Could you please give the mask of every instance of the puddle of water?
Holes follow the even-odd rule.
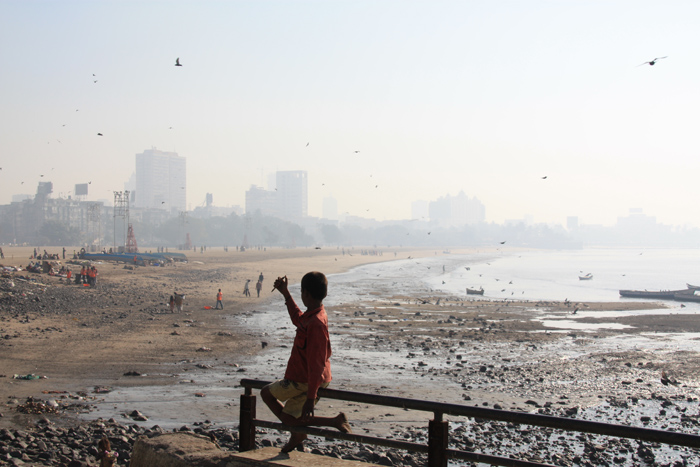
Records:
[[[569,319],[538,319],[537,321],[541,322],[543,326],[560,329],[577,330],[587,330],[589,331],[607,329],[614,330],[629,329],[634,327],[632,326],[619,323],[585,323]]]

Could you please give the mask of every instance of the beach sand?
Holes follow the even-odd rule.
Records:
[[[291,284],[298,283],[306,272],[317,269],[327,274],[345,271],[358,265],[401,258],[434,255],[435,250],[384,249],[381,255],[362,255],[359,248],[346,250],[330,248],[248,250],[244,252],[215,248],[202,252],[187,252],[189,262],[163,267],[138,267],[126,270],[124,264],[105,263],[97,264],[99,275],[96,289],[68,284],[64,280],[44,274],[29,274],[24,271],[7,274],[0,280],[2,307],[0,326],[2,357],[0,361],[0,401],[14,402],[5,408],[1,407],[0,427],[21,426],[36,418],[15,412],[13,405],[29,397],[60,391],[86,391],[98,386],[173,384],[172,377],[142,379],[124,376],[128,371],[143,374],[161,374],[163,366],[206,355],[207,360],[226,360],[234,369],[238,362],[262,351],[259,337],[248,334],[245,329],[232,329],[224,321],[250,311],[278,292],[271,292],[275,277],[286,275]],[[5,258],[0,263],[5,266],[27,266],[33,247],[3,247]],[[186,295],[183,313],[170,314],[168,302],[174,291]],[[220,287],[223,293],[224,311],[204,308],[216,305],[216,293]],[[14,374],[47,376],[43,379],[31,381],[13,379]],[[256,297],[255,284],[261,271],[265,277],[260,297]],[[251,279],[251,297],[242,294],[246,279]],[[26,283],[18,276],[29,276],[37,282]],[[16,293],[21,288],[30,290],[23,298]],[[60,252],[60,248],[46,247],[49,253]],[[70,265],[74,272],[80,268]]]
[[[237,425],[239,388],[234,389],[241,378],[272,380],[282,377],[293,333],[279,294],[271,289],[275,277],[285,275],[295,285],[307,271],[318,270],[331,275],[363,264],[445,254],[437,250],[380,249],[382,255],[362,255],[358,249],[276,249],[223,252],[221,248],[188,253],[189,262],[162,267],[125,268],[123,264],[100,263],[97,288],[77,286],[47,275],[31,275],[32,283],[21,279],[27,272],[6,273],[0,281],[0,402],[0,428],[27,428],[48,415],[54,423],[72,424],[96,418],[107,399],[116,412],[171,410],[170,424],[188,424],[208,418],[211,425]],[[685,431],[688,423],[700,422],[696,405],[700,388],[700,360],[696,350],[683,347],[683,342],[692,344],[700,330],[700,322],[694,314],[668,313],[660,303],[631,302],[597,303],[498,301],[433,292],[418,296],[365,290],[365,299],[328,307],[329,325],[334,348],[332,388],[354,391],[557,415],[594,408],[591,418],[639,425],[639,415],[656,410],[650,426]],[[374,435],[403,437],[416,426],[425,426],[431,414],[323,399],[317,408],[319,416],[347,411],[354,430]],[[67,410],[60,415],[22,413],[19,409],[26,397],[57,398],[62,394],[95,408],[79,417]],[[4,265],[27,265],[32,248],[5,248]],[[118,396],[100,394],[99,388],[130,391],[143,388],[142,398],[120,407]],[[640,401],[673,402],[684,415],[668,421],[665,407],[634,407]],[[183,313],[170,313],[167,299],[175,292],[186,294]],[[547,320],[570,321],[576,309],[578,331],[548,327]],[[259,311],[277,302],[283,318],[276,326],[277,315]],[[193,401],[202,386],[212,392],[198,402],[181,403],[179,397]],[[214,310],[217,289],[223,289],[224,310]],[[254,285],[261,271],[265,277],[260,299],[256,295]],[[270,420],[274,418],[260,401],[257,416]],[[14,374],[47,376],[36,380],[14,380]],[[251,279],[251,298],[242,295],[245,280]],[[222,380],[204,383],[207,373],[216,372]],[[176,408],[157,404],[172,396]],[[617,403],[628,405],[627,414],[620,416]],[[181,390],[181,383],[195,380],[192,389]],[[648,310],[639,314],[624,314],[625,310]],[[662,382],[662,375],[668,376],[672,384]],[[261,320],[274,326],[257,326]],[[169,388],[178,387],[177,398]],[[470,254],[468,249],[452,254]]]

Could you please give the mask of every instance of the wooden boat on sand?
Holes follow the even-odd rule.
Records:
[[[579,280],[591,280],[593,277],[592,273],[587,273],[586,275],[580,276],[579,275]]]

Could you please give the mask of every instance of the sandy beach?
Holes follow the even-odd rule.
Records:
[[[127,268],[122,264],[99,263],[97,288],[81,287],[45,274],[5,273],[0,281],[0,345],[3,357],[0,362],[0,429],[30,429],[45,418],[68,427],[110,412],[124,414],[123,424],[135,422],[124,413],[131,410],[171,411],[170,422],[176,426],[206,421],[207,425],[235,427],[238,415],[236,382],[242,378],[271,380],[282,376],[288,352],[289,324],[268,325],[278,317],[262,310],[278,299],[272,289],[273,278],[284,274],[295,285],[308,270],[339,273],[364,264],[411,258],[426,258],[445,254],[434,250],[380,249],[380,254],[368,255],[356,249],[273,249],[239,252],[216,249],[188,254],[189,261],[168,266]],[[575,414],[612,422],[697,432],[700,365],[697,351],[682,347],[677,335],[693,341],[700,332],[700,321],[692,314],[667,314],[660,303],[629,302],[595,303],[504,301],[434,293],[408,294],[377,284],[375,290],[365,290],[363,299],[328,307],[334,352],[334,388],[564,416]],[[341,410],[349,413],[354,430],[374,435],[404,437],[426,423],[430,415],[326,400],[317,407],[322,416]],[[23,413],[22,406],[27,398],[73,400],[79,408],[50,413]],[[185,386],[189,401],[201,394],[201,402],[184,405],[175,398],[176,409],[157,403],[185,383],[202,383],[214,371],[217,381]],[[579,310],[579,324],[591,326],[588,332],[555,331],[543,324],[546,319],[568,320]],[[32,248],[5,248],[4,265],[27,265]],[[115,393],[144,388],[142,403],[121,406]],[[635,455],[623,456],[630,445],[610,445],[609,462],[617,454],[620,465],[634,465]],[[183,313],[170,313],[167,300],[174,291],[186,295]],[[497,449],[487,437],[465,437],[466,448]],[[583,454],[563,445],[556,453],[570,460]],[[217,289],[223,289],[224,310],[204,309],[215,305]],[[253,285],[262,271],[265,277],[260,299]],[[245,280],[251,279],[251,298],[242,295]],[[636,315],[616,316],[626,310],[648,310]],[[12,377],[32,374],[44,378],[29,380]],[[274,419],[262,406],[258,416]],[[280,434],[270,434],[271,443],[281,442]],[[142,426],[151,426],[154,420],[143,420]],[[475,424],[470,430],[489,430]]]
[[[274,277],[286,274],[291,284],[298,283],[303,274],[311,270],[320,270],[328,274],[341,272],[358,265],[389,260],[398,257],[434,255],[434,250],[384,250],[382,255],[363,255],[360,250],[320,249],[274,249],[225,252],[219,248],[188,254],[189,262],[163,267],[140,267],[125,269],[124,264],[97,263],[99,275],[97,288],[75,286],[62,279],[44,274],[29,274],[24,271],[5,274],[0,283],[2,310],[0,325],[2,357],[0,364],[0,401],[23,400],[29,396],[39,396],[46,391],[84,391],[100,386],[144,384],[142,379],[125,377],[124,373],[161,373],[161,366],[201,356],[198,349],[206,349],[206,359],[224,359],[232,364],[261,351],[260,339],[241,330],[232,334],[222,320],[247,312],[271,296]],[[0,262],[4,266],[26,266],[34,248],[4,247],[5,259]],[[33,419],[8,407],[1,409],[0,427],[22,426]],[[167,303],[173,291],[186,295],[183,314],[171,314]],[[218,288],[223,292],[224,311],[208,310],[204,306],[214,307]],[[43,379],[29,381],[12,379],[15,374],[47,376]],[[261,294],[257,297],[254,285],[261,271],[265,277]],[[251,297],[243,296],[245,280],[250,279]],[[51,253],[60,252],[60,248],[46,248]],[[33,281],[25,282],[19,276],[30,277]],[[162,384],[172,384],[172,379],[166,379]],[[79,266],[69,265],[75,271]]]

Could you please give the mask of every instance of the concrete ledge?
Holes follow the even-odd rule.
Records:
[[[236,452],[223,451],[207,437],[186,432],[167,433],[150,438],[144,437],[139,438],[134,446],[131,458],[130,467],[239,467],[262,466],[311,467],[372,467],[378,465],[363,462],[346,460],[295,451],[288,454],[281,453],[279,448],[269,447],[240,453]]]

